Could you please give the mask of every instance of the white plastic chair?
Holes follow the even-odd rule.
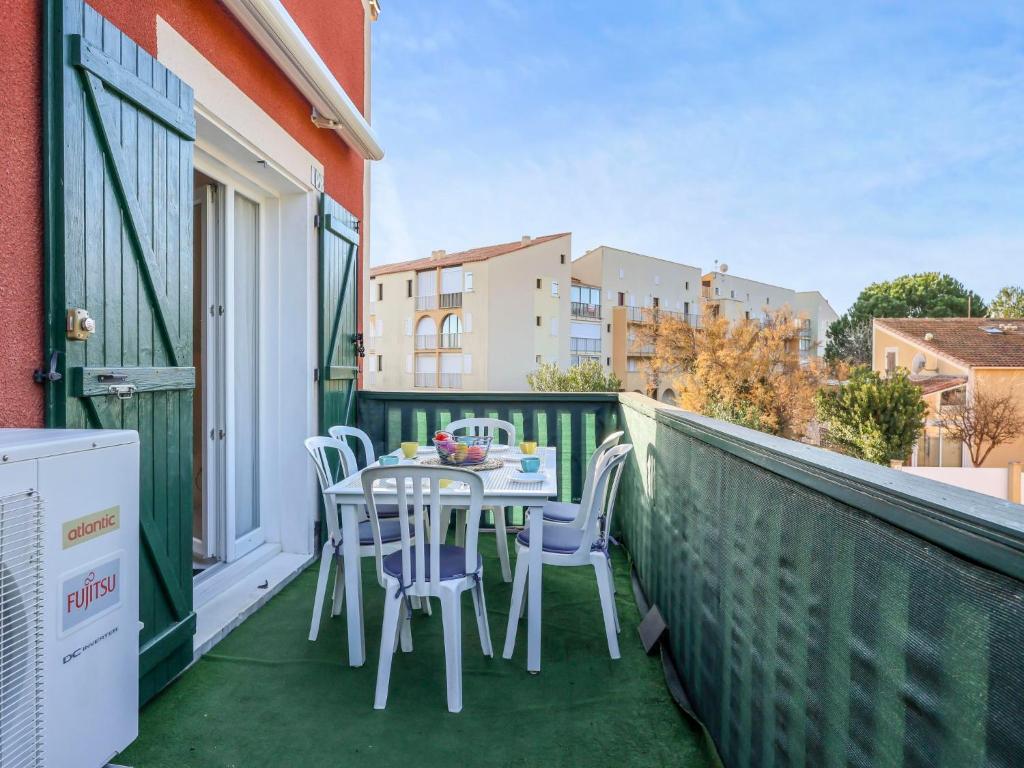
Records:
[[[365,462],[362,466],[357,466],[354,453],[350,451],[352,459],[352,467],[346,475],[376,463],[376,457],[372,441],[366,432],[358,428],[345,425],[337,425],[329,428],[328,433],[331,437],[340,440],[348,445],[346,438],[355,438],[362,446]],[[398,514],[397,505],[378,505],[378,514],[383,518],[396,518]]]
[[[306,439],[305,445],[313,460],[324,501],[328,538],[323,546],[308,640],[315,641],[318,637],[331,561],[335,561],[337,565],[333,590],[331,616],[339,615],[342,609],[344,594],[344,566],[342,552],[342,534],[337,506],[326,493],[327,488],[356,470],[356,458],[344,441],[330,437],[317,436]],[[396,510],[394,517],[382,521],[376,537],[368,518],[359,524],[360,549],[360,557],[377,557],[378,582],[383,586],[384,582],[381,563],[383,555],[395,551],[400,545],[401,534]],[[339,460],[339,474],[337,479],[332,471],[329,458],[331,451],[337,451]],[[348,566],[358,568],[358,563]]]
[[[443,430],[450,433],[464,431],[473,436],[492,436],[492,449],[495,444],[507,446],[511,450],[518,450],[516,427],[510,422],[489,418],[468,418],[453,421]],[[494,518],[498,553],[503,580],[509,583],[512,579],[505,519],[505,510],[501,507],[487,506],[484,511],[490,511]],[[456,543],[461,542],[465,524],[463,510],[457,510],[456,519]],[[506,442],[499,441],[501,431],[506,434]]]
[[[586,509],[582,526],[542,522],[543,530],[542,562],[544,566],[572,567],[589,565],[594,568],[602,610],[610,656],[614,659],[620,658],[618,639],[619,625],[615,603],[608,547],[610,526],[621,469],[633,445],[625,444],[610,449],[596,462],[593,492]],[[514,649],[519,619],[522,615],[523,599],[529,573],[529,561],[530,527],[519,533],[516,539],[517,557],[504,656],[509,657]],[[540,627],[528,627],[531,634],[540,632]],[[541,514],[540,508],[533,508],[532,514]]]
[[[358,428],[345,425],[337,425],[329,428],[328,433],[330,437],[340,440],[344,442],[350,437],[355,439],[361,444],[364,454],[365,462],[360,469],[373,464],[377,460],[372,442],[370,438],[366,432]]]
[[[410,602],[415,599],[440,598],[444,632],[448,711],[459,712],[462,707],[461,593],[471,590],[475,607],[482,651],[487,656],[493,656],[483,588],[483,564],[477,548],[483,493],[483,480],[473,472],[451,468],[400,465],[367,469],[361,476],[374,536],[384,523],[377,514],[374,487],[377,481],[393,482],[398,499],[401,536],[400,549],[384,558],[385,603],[374,708],[385,709],[387,700],[392,659],[399,638],[404,651],[412,651]],[[468,522],[464,547],[443,544],[440,515],[427,516],[424,509],[442,509],[441,480],[466,483],[469,489]],[[416,546],[415,541],[429,541],[425,547]]]
[[[598,461],[604,456],[607,451],[616,446],[624,435],[624,431],[618,431],[608,435],[592,454],[588,462],[585,472],[585,480],[580,503],[552,501],[546,502],[543,508],[543,518],[545,522],[572,524],[582,528],[585,516],[581,514],[581,510],[586,510],[594,490],[595,471]]]

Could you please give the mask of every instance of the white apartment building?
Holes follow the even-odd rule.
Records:
[[[803,320],[799,338],[801,356],[806,358],[821,357],[824,353],[826,335],[829,324],[838,319],[838,315],[819,291],[799,291],[741,277],[728,273],[724,267],[708,273],[702,277],[701,300],[704,314],[710,317],[723,316],[731,322],[742,320],[764,320],[780,309],[787,307]]]
[[[381,266],[370,270],[366,306],[364,388],[381,390],[442,389],[513,391],[527,389],[526,375],[544,361],[566,366],[569,359],[569,297],[571,285],[571,233],[561,233],[457,252],[435,251],[427,258]]]
[[[700,302],[701,269],[696,267],[607,246],[598,246],[572,262],[573,283],[570,328],[570,362],[597,358],[622,381],[624,390],[646,393],[653,388],[646,372],[646,361],[654,351],[637,344],[637,330],[640,324],[650,321],[652,309],[682,317],[694,325],[699,325],[701,309]],[[669,382],[659,382],[655,394],[660,399],[673,403],[675,397]]]

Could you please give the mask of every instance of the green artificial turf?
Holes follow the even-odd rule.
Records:
[[[460,768],[466,766],[712,766],[698,728],[678,712],[665,687],[659,659],[645,656],[637,634],[638,612],[633,600],[624,556],[616,559],[622,659],[609,658],[593,571],[589,568],[544,568],[542,672],[534,677],[525,670],[526,620],[522,620],[513,660],[501,659],[512,585],[501,581],[492,535],[480,539],[485,557],[485,587],[495,658],[482,656],[469,594],[463,596],[464,711],[454,715],[447,711],[441,616],[436,600],[433,617],[416,612],[413,622],[414,652],[394,656],[387,710],[372,709],[384,591],[376,585],[372,560],[363,559],[368,662],[361,668],[348,667],[344,616],[324,617],[317,643],[306,640],[317,568],[310,567],[143,709],[138,740],[115,761],[136,768],[176,767],[403,766]]]

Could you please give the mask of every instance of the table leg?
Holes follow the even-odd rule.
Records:
[[[528,553],[529,561],[527,615],[528,629],[527,668],[530,673],[540,672],[541,652],[541,614],[543,530],[543,517],[542,508],[537,507],[529,517],[529,548]]]
[[[359,552],[359,507],[347,504],[341,506],[345,587],[345,598],[347,602],[347,625],[349,656],[349,665],[355,667],[363,665],[366,657],[361,584],[361,560]]]

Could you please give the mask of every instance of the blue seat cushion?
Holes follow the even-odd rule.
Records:
[[[571,522],[575,520],[579,510],[579,504],[551,501],[546,501],[543,507],[543,519],[547,521],[558,522]]]
[[[466,556],[464,547],[451,545],[440,545],[440,580],[446,580],[462,578],[466,576],[465,560]],[[406,579],[402,573],[402,554],[401,550],[392,553],[383,558],[383,572],[400,580],[404,585],[416,580],[416,547],[412,546],[410,552],[412,573]],[[426,577],[431,579],[429,548],[424,552],[427,571]],[[482,567],[482,559],[478,553],[476,572]]]
[[[394,518],[399,516],[399,508],[397,504],[377,504],[376,508],[379,518]]]
[[[583,531],[574,527],[562,525],[544,525],[543,536],[543,551],[555,553],[568,554],[576,552],[579,547],[584,535]],[[524,547],[528,547],[530,542],[529,529],[525,528],[517,534],[517,542]]]
[[[401,532],[400,521],[396,519],[380,520],[381,539],[383,543],[393,543],[401,540]],[[370,521],[359,522],[359,541],[361,546],[372,546],[374,543],[372,530]],[[410,524],[410,535],[413,535],[413,528]]]

